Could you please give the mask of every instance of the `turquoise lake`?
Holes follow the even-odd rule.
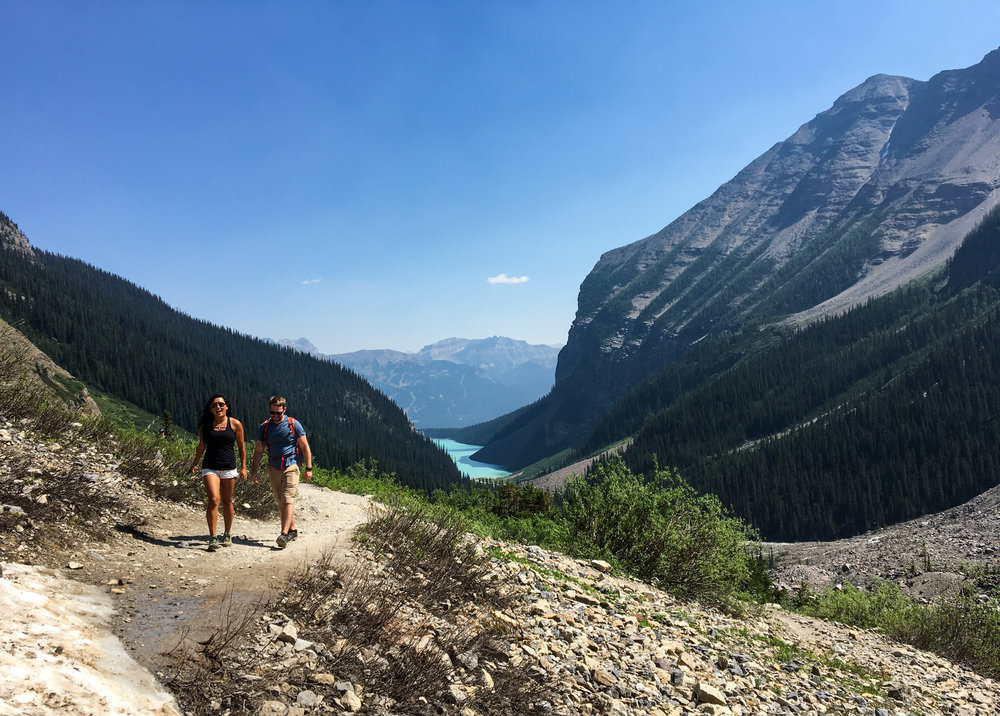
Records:
[[[461,472],[471,478],[487,478],[508,477],[511,473],[496,465],[492,465],[471,460],[471,455],[478,451],[482,446],[464,444],[448,439],[433,439],[433,442],[443,448],[455,462]]]

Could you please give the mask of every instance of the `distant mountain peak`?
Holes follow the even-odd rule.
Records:
[[[303,353],[312,354],[319,354],[319,349],[306,338],[302,337],[297,339],[281,339],[276,342],[278,345],[296,350]]]
[[[559,347],[529,344],[525,341],[499,336],[492,336],[484,339],[447,338],[425,346],[413,354],[390,349],[357,351],[330,355],[314,354],[340,363],[361,375],[398,404],[417,427],[463,427],[488,420],[531,403],[546,393],[552,386]],[[278,342],[303,351],[308,340],[291,341],[286,339]]]

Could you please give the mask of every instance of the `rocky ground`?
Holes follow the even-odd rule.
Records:
[[[814,590],[846,583],[867,587],[876,579],[896,581],[907,592],[918,599],[931,600],[957,589],[962,583],[973,581],[982,592],[1000,586],[1000,487],[996,487],[958,507],[855,537],[831,542],[775,543],[768,546],[777,563],[771,575],[778,583],[790,588],[805,584]]]
[[[606,575],[599,564],[579,562],[530,548],[514,547],[521,560],[498,565],[521,590],[520,605],[513,616],[524,629],[512,652],[554,675],[558,690],[553,700],[571,713],[673,714],[695,713],[774,714],[796,713],[923,714],[941,713],[992,714],[1000,712],[1000,684],[977,676],[942,659],[887,640],[878,634],[836,626],[769,607],[758,617],[734,618],[689,602],[680,602],[643,584]]]
[[[204,550],[204,513],[196,507],[148,500],[107,452],[38,440],[15,425],[0,423],[0,484],[30,509],[8,504],[0,515],[0,559],[3,606],[20,617],[0,621],[0,715],[67,713],[182,713],[162,689],[181,655],[197,658],[206,634],[244,611],[253,612],[247,642],[268,667],[249,673],[232,672],[233,683],[253,684],[254,713],[294,716],[316,713],[411,713],[470,714],[513,673],[544,685],[544,697],[505,710],[509,713],[612,714],[869,714],[876,715],[1000,714],[1000,684],[940,658],[885,639],[877,633],[851,629],[767,607],[755,616],[736,618],[608,573],[606,564],[579,561],[531,547],[482,541],[490,576],[505,598],[501,608],[476,600],[428,609],[412,603],[400,608],[398,640],[417,654],[435,653],[449,665],[440,698],[426,700],[421,711],[402,710],[364,676],[366,669],[338,670],[328,642],[273,604],[254,611],[256,602],[273,597],[292,569],[332,558],[339,574],[356,570],[379,575],[386,564],[348,539],[354,526],[367,519],[366,500],[317,488],[305,489],[298,510],[301,539],[283,551],[273,548],[274,524],[237,517],[235,546],[211,554]],[[995,555],[998,498],[993,491],[958,509],[837,544],[774,545],[778,580],[790,585],[888,577],[913,583],[940,569],[957,576],[963,560],[989,562]],[[113,498],[84,527],[69,519],[56,531],[40,522],[58,495],[46,493],[41,476],[83,480]],[[492,633],[500,650],[487,653],[450,649],[444,640],[458,628]],[[125,647],[115,662],[131,659],[145,676],[113,674],[109,640]],[[198,713],[243,713],[222,698],[200,705]],[[96,606],[69,614],[64,603],[81,604],[80,593]],[[57,626],[42,628],[46,608]]]

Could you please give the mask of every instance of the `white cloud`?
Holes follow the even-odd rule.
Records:
[[[310,285],[315,284],[321,282],[322,279],[307,279],[302,281],[303,286],[304,285]]]
[[[490,277],[486,280],[491,284],[519,284],[529,281],[529,276],[511,277],[507,276],[504,272],[494,277]]]

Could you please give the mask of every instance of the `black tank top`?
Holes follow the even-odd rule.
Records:
[[[202,465],[203,469],[210,469],[229,470],[236,469],[236,459],[234,447],[236,438],[235,431],[231,428],[230,418],[227,416],[226,429],[221,431],[215,430],[213,426],[208,426],[203,437],[206,447]]]

